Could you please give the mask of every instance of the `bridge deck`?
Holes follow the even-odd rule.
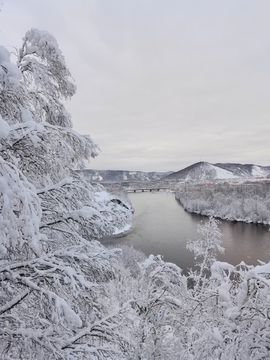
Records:
[[[130,189],[126,189],[127,192],[141,192],[148,191],[152,192],[153,191],[168,190],[169,189],[165,187],[163,188],[164,187],[161,187],[157,188],[144,188]]]

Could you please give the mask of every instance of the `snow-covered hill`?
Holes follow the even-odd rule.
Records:
[[[94,170],[90,169],[78,170],[78,172],[82,173],[84,177],[92,182],[113,182],[117,183],[130,182],[138,182],[162,180],[175,181],[193,181],[197,182],[204,181],[221,180],[225,179],[229,180],[238,179],[253,179],[270,177],[270,167],[262,166],[251,164],[225,163],[219,163],[213,164],[206,162],[198,162],[183,169],[177,172],[148,172],[136,171],[114,170]]]
[[[98,170],[84,169],[77,171],[83,174],[85,178],[93,182],[117,182],[121,183],[126,181],[130,182],[137,181],[154,181],[159,180],[167,175],[173,172],[149,172],[135,171],[113,170]]]
[[[184,169],[166,176],[163,180],[192,181],[206,181],[226,179],[244,179],[265,178],[270,176],[270,167],[267,167],[250,164],[245,164],[245,165],[233,163],[223,163],[211,164],[207,162],[198,162]]]

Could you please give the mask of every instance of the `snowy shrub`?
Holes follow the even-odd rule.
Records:
[[[146,255],[140,251],[135,249],[131,246],[123,244],[117,244],[119,245],[112,246],[109,248],[114,248],[121,249],[121,256],[118,261],[122,262],[121,263],[121,267],[122,267],[129,270],[131,276],[135,277],[135,278],[141,275],[140,267],[139,263],[143,262],[146,258]]]

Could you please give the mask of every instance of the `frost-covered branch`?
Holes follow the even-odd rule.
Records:
[[[114,324],[101,320],[109,317],[107,306],[109,295],[106,290],[107,284],[116,277],[114,263],[120,255],[119,250],[108,250],[94,239],[123,227],[131,220],[132,212],[131,204],[108,194],[103,187],[90,184],[73,171],[83,166],[84,160],[97,155],[99,149],[89,136],[80,135],[72,129],[71,119],[61,100],[71,98],[76,89],[57,43],[53,36],[45,31],[33,29],[26,33],[16,64],[11,64],[9,52],[0,46],[0,263],[0,358],[55,359],[69,357],[76,360],[93,353],[99,356],[119,353],[125,341],[120,331],[113,345],[113,330],[120,327],[122,314],[113,318]],[[94,328],[85,348],[81,343],[72,349],[65,348],[67,341],[83,331],[90,322]]]

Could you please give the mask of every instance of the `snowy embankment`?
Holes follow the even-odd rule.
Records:
[[[176,197],[187,211],[208,216],[214,216],[225,220],[247,222],[247,223],[270,224],[270,182],[261,183],[255,182],[254,183],[234,184],[235,185],[225,184],[213,184],[207,185],[203,184],[189,185],[186,184],[178,186],[176,190]]]

